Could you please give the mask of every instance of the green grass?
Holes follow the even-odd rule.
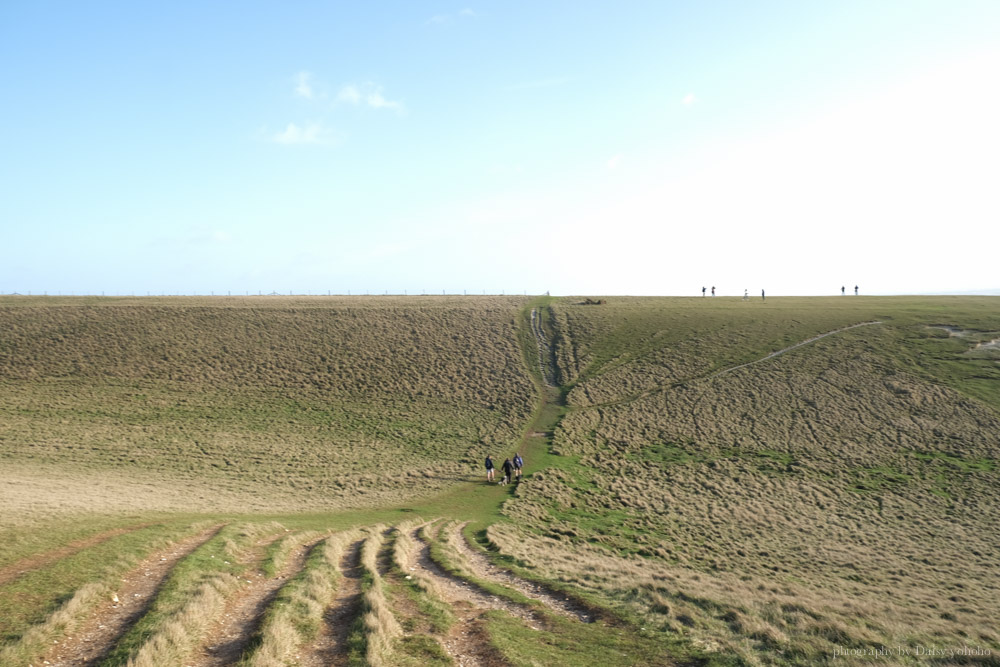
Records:
[[[1000,363],[970,349],[1000,330],[1000,300],[992,297],[773,298],[764,303],[729,299],[609,298],[604,306],[580,306],[577,299],[282,300],[0,299],[0,450],[12,488],[40,488],[50,478],[51,504],[31,515],[34,499],[14,499],[17,519],[0,540],[0,567],[100,531],[151,517],[163,525],[113,539],[0,588],[5,639],[15,639],[89,579],[114,576],[102,569],[116,549],[137,559],[161,536],[201,518],[279,522],[291,530],[336,530],[429,517],[469,521],[468,531],[499,562],[605,611],[621,625],[596,628],[551,619],[540,632],[493,613],[486,626],[494,646],[515,664],[658,664],[673,656],[683,662],[801,664],[829,661],[834,646],[888,643],[1000,645],[988,620],[997,617],[995,536],[1000,502],[996,432],[1000,432]],[[143,637],[181,603],[196,581],[218,566],[197,556],[173,575]],[[536,306],[559,360],[561,389],[545,389],[526,315]],[[517,450],[526,457],[526,478],[519,487],[486,485],[481,461],[488,451],[501,460]],[[407,637],[396,646],[403,661],[441,663],[440,648],[428,637]],[[448,617],[410,585],[391,585],[441,632]],[[844,331],[726,375],[711,375],[845,326],[877,320],[882,324]],[[88,496],[95,500],[79,522],[58,524],[43,518]],[[112,502],[89,490],[106,478],[126,489]],[[491,582],[476,582],[497,595],[530,604]],[[354,639],[352,661],[364,660],[363,637]],[[951,338],[937,324],[973,332]],[[146,486],[157,493],[130,497],[127,490]],[[448,554],[435,544],[435,558],[448,563]],[[56,494],[64,483],[77,497]]]
[[[0,616],[0,637],[5,644],[18,640],[28,627],[41,622],[85,583],[102,583],[110,588],[117,579],[149,551],[192,530],[190,523],[185,520],[158,523],[113,537],[99,544],[76,552],[40,569],[26,572],[0,587],[4,611]],[[70,531],[69,535],[77,535],[76,531]]]
[[[145,644],[165,626],[192,598],[196,590],[203,584],[221,577],[235,578],[247,571],[251,565],[237,560],[238,554],[233,552],[233,545],[238,549],[248,549],[254,537],[259,537],[268,525],[262,524],[251,527],[230,524],[224,527],[218,534],[176,565],[161,588],[152,606],[118,642],[102,664],[110,666],[124,664]],[[272,532],[281,527],[271,526]],[[195,641],[197,637],[189,637],[189,641]]]

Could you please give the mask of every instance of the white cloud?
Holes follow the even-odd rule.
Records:
[[[462,16],[474,17],[476,14],[472,9],[467,7],[460,10],[459,15]]]
[[[360,86],[353,84],[346,84],[342,86],[337,97],[337,101],[357,106],[365,106],[375,109],[391,109],[401,113],[405,108],[401,102],[388,99],[384,96],[382,87],[376,84],[368,82]]]
[[[623,157],[621,154],[617,154],[608,160],[607,164],[607,168],[612,170],[617,169],[621,162]]]
[[[698,100],[694,93],[687,93],[681,101],[683,105],[688,106],[692,105]]]
[[[306,99],[313,99],[315,94],[311,83],[312,75],[308,72],[302,71],[296,75],[295,79],[296,83],[295,90],[295,94]]]
[[[332,143],[332,132],[319,123],[312,123],[305,126],[301,127],[294,123],[289,123],[283,131],[276,133],[271,136],[271,140],[276,143],[288,145],[299,144],[325,144]]]
[[[345,85],[340,90],[337,97],[338,101],[356,105],[360,103],[362,99],[361,93],[355,85]]]
[[[399,110],[401,109],[401,104],[396,101],[392,101],[388,100],[382,95],[380,90],[375,90],[367,95],[365,99],[368,105],[374,108],[385,108]]]

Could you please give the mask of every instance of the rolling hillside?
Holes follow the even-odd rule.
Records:
[[[610,297],[598,306],[581,298],[286,297],[243,299],[0,299],[0,498],[4,506],[0,555],[0,660],[3,664],[268,665],[371,664],[649,664],[1000,664],[1000,564],[995,543],[1000,526],[1000,310],[991,297],[699,299]],[[504,487],[482,483],[481,459],[489,452],[499,461],[518,450],[527,458],[525,481]]]

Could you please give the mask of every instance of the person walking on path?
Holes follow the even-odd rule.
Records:
[[[842,294],[842,297],[845,293],[845,286],[842,286],[841,290]]]
[[[856,285],[854,289],[854,293],[856,297],[858,294],[859,287]]]
[[[487,482],[494,482],[494,465],[491,456],[488,454],[485,460],[485,465],[487,473]]]
[[[715,286],[712,286],[711,291],[711,295],[714,297],[716,294],[716,290]]]
[[[513,462],[516,480],[519,482],[522,476],[523,460],[520,454],[516,452]]]
[[[510,459],[507,457],[502,465],[502,469],[504,473],[503,481],[508,484],[511,480],[511,476],[513,469],[513,465]]]
[[[762,301],[766,301],[765,295],[765,291],[762,288],[761,296],[762,294]]]
[[[748,291],[746,288],[744,293],[743,300],[744,301],[748,301],[749,297],[748,296]]]
[[[703,286],[702,291],[702,293],[703,299],[706,295],[706,287]]]

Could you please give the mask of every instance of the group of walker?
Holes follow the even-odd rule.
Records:
[[[523,460],[520,454],[516,453],[513,460],[507,457],[501,467],[504,473],[502,480],[504,484],[514,481],[520,482],[522,476]],[[493,460],[488,454],[485,460],[485,465],[487,473],[487,482],[491,483],[495,481],[495,470]]]

